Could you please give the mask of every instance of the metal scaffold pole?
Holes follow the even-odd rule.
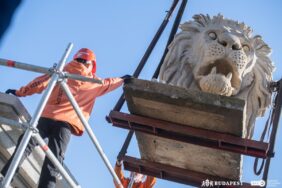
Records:
[[[153,50],[166,27],[179,1],[180,0],[174,0],[172,3],[172,4],[163,21],[159,27],[155,35],[150,43],[143,56],[133,74],[133,77],[138,78],[138,77],[143,69]],[[125,101],[124,96],[124,94],[122,94],[113,109],[115,111],[120,111]],[[130,133],[128,134],[132,134],[134,133]]]
[[[47,68],[35,65],[32,65],[16,61],[4,59],[0,58],[0,65],[9,67],[14,68],[30,71],[40,73],[50,74],[54,73],[55,69],[51,68]],[[101,84],[102,83],[100,80],[92,78],[85,77],[80,75],[67,73],[68,72],[62,72],[65,78],[77,80]]]
[[[75,100],[70,90],[64,80],[60,83],[63,89],[72,105],[78,116],[85,128],[88,134],[100,155],[106,166],[110,172],[115,181],[119,186],[120,188],[124,188],[123,187],[119,179],[111,165],[108,159],[98,141],[88,122],[85,118],[79,106]]]
[[[282,79],[280,79],[277,83],[278,85],[277,90],[277,94],[275,100],[274,106],[274,110],[273,125],[270,137],[270,139],[269,143],[270,143],[269,147],[269,151],[270,153],[274,153],[275,142],[276,142],[277,131],[279,127],[279,123],[281,115],[282,105]],[[269,157],[266,160],[262,179],[265,181],[265,186],[263,187],[267,187],[268,176],[271,160],[273,158]]]
[[[57,80],[60,76],[57,74],[52,74],[52,76],[47,88],[44,93],[41,100],[40,101],[30,122],[30,128],[25,131],[23,138],[17,150],[10,166],[5,177],[4,178],[2,188],[7,188],[11,181],[13,177],[25,150],[33,133],[33,128],[34,130],[37,126],[38,121],[45,106],[54,87],[55,87]],[[58,71],[62,71],[65,64],[67,58],[74,44],[70,43],[67,48],[62,58],[58,64],[56,68]]]

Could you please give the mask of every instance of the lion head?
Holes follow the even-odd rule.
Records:
[[[271,100],[271,92],[269,89],[269,84],[272,79],[272,74],[274,67],[269,57],[271,50],[268,45],[264,42],[260,36],[252,36],[252,29],[245,24],[225,18],[221,15],[217,15],[212,18],[208,15],[204,15],[200,14],[193,17],[193,21],[186,22],[180,26],[182,31],[176,35],[173,41],[169,46],[169,50],[160,71],[159,79],[162,82],[190,89],[197,89],[206,92],[221,95],[239,98],[245,100],[246,104],[245,110],[244,125],[246,129],[248,138],[252,137],[255,118],[263,115]]]

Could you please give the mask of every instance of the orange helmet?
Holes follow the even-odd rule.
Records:
[[[96,57],[94,53],[89,49],[87,48],[82,48],[74,55],[73,59],[77,59],[79,58],[83,59],[87,61],[92,61],[93,68],[92,69],[92,74],[95,74],[96,72]]]

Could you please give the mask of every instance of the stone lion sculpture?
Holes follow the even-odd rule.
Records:
[[[252,29],[243,23],[224,18],[221,14],[211,18],[209,15],[204,15],[200,14],[193,17],[193,21],[186,22],[180,26],[182,31],[176,35],[169,47],[169,50],[160,71],[159,81],[189,89],[197,89],[206,92],[226,96],[235,97],[245,100],[246,104],[245,109],[244,126],[246,129],[246,138],[252,138],[255,120],[257,116],[262,116],[269,105],[271,101],[271,92],[269,89],[269,84],[272,79],[272,74],[274,67],[269,57],[271,50],[268,45],[264,42],[260,36],[252,36]]]

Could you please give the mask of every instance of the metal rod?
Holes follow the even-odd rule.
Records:
[[[67,172],[62,165],[55,156],[50,150],[48,146],[38,133],[32,135],[36,140],[41,147],[41,148],[45,153],[46,155],[52,162],[57,168],[65,179],[69,184],[72,187],[79,188],[80,186],[75,183],[75,182]],[[29,123],[20,123],[14,120],[9,119],[1,117],[0,118],[0,124],[3,124],[13,126],[17,128],[22,128],[24,129],[29,128],[25,126]]]
[[[13,177],[25,150],[28,144],[32,134],[32,131],[33,130],[29,129],[25,131],[23,138],[16,152],[11,164],[3,181],[3,188],[7,188],[11,181]],[[30,127],[32,128],[36,128],[38,121],[45,106],[54,87],[55,87],[57,80],[59,76],[57,74],[53,74],[47,88],[44,93],[41,99],[30,122]],[[58,64],[57,67],[58,71],[62,71],[63,67],[68,56],[74,44],[70,43],[67,48],[62,58]]]
[[[124,188],[123,187],[119,179],[111,165],[108,159],[98,141],[90,126],[88,122],[85,118],[79,106],[75,100],[70,90],[64,80],[60,83],[68,98],[72,105],[78,116],[85,128],[90,138],[97,150],[100,155],[106,166],[110,172],[115,181],[119,186],[120,188]]]
[[[166,27],[173,12],[178,3],[179,0],[174,0],[169,11],[167,13],[163,21],[155,35],[148,47],[146,51],[138,65],[138,66],[133,74],[133,77],[138,78],[138,77],[145,65],[150,55],[158,41],[165,28]],[[124,95],[122,94],[115,106],[113,110],[116,111],[120,111],[124,103]]]
[[[102,81],[98,79],[85,77],[80,75],[67,73],[68,72],[63,72],[64,77],[67,78],[77,80],[88,82],[102,84]]]
[[[167,13],[166,16],[163,21],[154,37],[145,53],[138,66],[133,75],[133,76],[137,78],[142,70],[148,59],[150,55],[158,41],[163,32],[167,25],[171,16],[179,1],[180,0],[174,0],[170,9]]]
[[[174,0],[169,11],[167,13],[163,21],[158,30],[147,49],[138,66],[135,71],[133,75],[136,79],[137,78],[144,67],[149,57],[155,46],[168,23],[171,16],[179,1],[180,0]],[[130,130],[132,131],[129,131],[121,150],[119,153],[118,157],[119,161],[127,152],[127,149],[129,145],[131,140],[134,133],[134,131]],[[125,101],[124,94],[122,94],[115,106],[113,110],[116,111],[120,111]]]
[[[30,71],[40,73],[48,74],[52,74],[52,68],[47,68],[39,66],[15,61],[11,60],[3,59],[0,58],[0,65],[15,68]],[[90,78],[75,74],[71,74],[66,72],[61,72],[63,73],[62,75],[66,78],[72,79],[89,82],[102,84],[101,80],[99,80],[94,78]]]
[[[277,95],[275,99],[275,108],[273,113],[274,113],[273,125],[270,138],[270,143],[269,150],[272,154],[274,151],[275,144],[277,132],[278,129],[281,112],[282,102],[282,79],[280,79],[278,84],[279,88]],[[266,161],[263,175],[263,179],[265,182],[265,188],[267,185],[268,173],[270,165],[271,159],[271,157],[270,157],[266,159]]]
[[[127,152],[127,149],[134,133],[134,131],[130,130],[127,136],[121,149],[118,155],[117,159],[120,161],[121,161]]]
[[[44,140],[43,140],[39,134],[35,134],[33,135],[36,140],[41,147],[43,151],[44,151],[46,155],[51,161],[54,165],[60,172],[65,179],[69,184],[72,187],[76,188],[80,188],[80,185],[77,185],[76,183],[71,177],[61,164],[56,157],[49,148],[48,145],[47,146]]]
[[[156,70],[152,78],[153,78],[157,79],[159,74],[160,69],[162,65],[168,51],[168,47],[169,45],[172,41],[173,40],[175,35],[177,31],[183,15],[187,2],[187,0],[182,0],[182,2],[179,9],[176,17],[172,28],[166,45],[165,50],[162,57]]]
[[[49,68],[41,67],[42,66],[32,65],[16,61],[4,59],[0,58],[0,65],[5,66],[6,66],[19,69],[35,72],[40,73],[50,73],[50,72]]]

